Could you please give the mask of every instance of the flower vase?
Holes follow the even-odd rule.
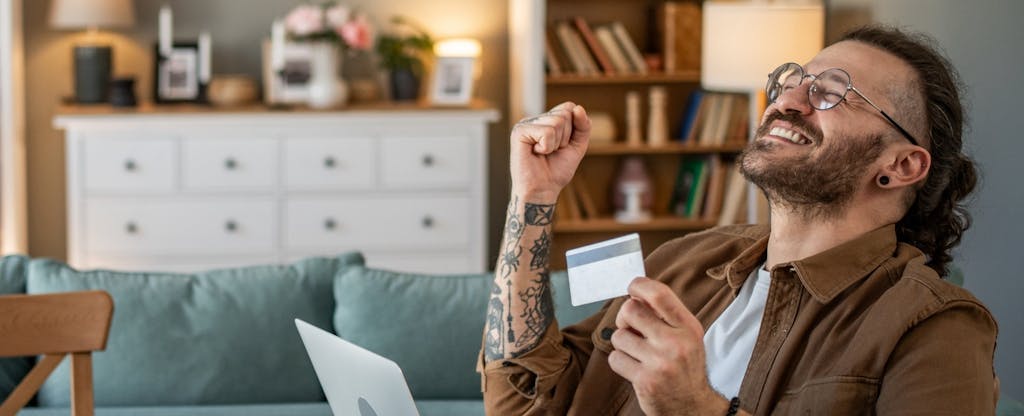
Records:
[[[348,91],[347,86],[341,76],[342,55],[338,46],[330,42],[315,42],[310,45],[311,52],[310,57],[310,78],[308,86],[308,103],[311,108],[324,109],[338,107],[344,105],[348,97]]]

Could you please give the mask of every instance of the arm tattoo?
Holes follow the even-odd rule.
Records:
[[[539,343],[545,331],[552,321],[554,315],[553,304],[549,281],[549,274],[545,271],[539,274],[539,278],[530,282],[538,284],[521,291],[518,295],[525,307],[520,317],[524,319],[526,328],[515,343],[516,350],[512,351],[512,356],[516,357],[535,348]]]
[[[546,270],[548,266],[550,247],[551,242],[548,234],[546,230],[543,230],[542,233],[538,239],[534,241],[533,247],[529,250],[532,255],[530,263],[530,269],[535,270],[542,269]]]
[[[489,360],[493,360],[503,358],[504,354],[504,344],[501,338],[503,330],[502,314],[503,316],[504,306],[501,300],[501,289],[495,281],[492,285],[491,294],[487,316],[487,329],[485,345],[485,357]]]
[[[553,217],[555,205],[548,205],[525,203],[525,220],[527,225],[542,226],[550,225]]]

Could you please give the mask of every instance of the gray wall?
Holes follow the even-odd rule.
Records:
[[[1024,15],[1024,2],[1017,0],[908,0],[892,1],[874,0],[874,16],[877,21],[897,24],[932,34],[946,50],[967,86],[972,128],[964,142],[982,170],[982,185],[971,208],[975,223],[966,235],[956,258],[965,274],[966,286],[989,307],[996,317],[1000,330],[996,355],[997,372],[1002,379],[1002,393],[1024,401],[1024,299],[1024,249],[1020,240],[1024,233],[1024,186],[1020,185],[1024,172],[1020,158],[1024,153],[1024,141],[1019,136],[1024,130],[1024,118],[1020,116],[1021,99],[1024,95],[1024,78],[1021,71],[1024,66],[1024,26],[1019,21]]]

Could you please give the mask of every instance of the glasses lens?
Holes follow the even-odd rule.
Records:
[[[809,90],[809,96],[812,106],[819,110],[826,110],[834,107],[842,101],[850,86],[850,79],[848,74],[841,69],[833,68],[822,73],[816,77]]]
[[[774,102],[784,93],[789,90],[799,86],[803,77],[803,71],[800,65],[793,63],[787,63],[777,68],[770,74],[768,83],[766,87],[766,91],[769,102]]]

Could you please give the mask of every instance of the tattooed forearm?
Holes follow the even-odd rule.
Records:
[[[524,310],[520,316],[524,320],[525,328],[515,343],[516,350],[510,351],[513,357],[518,356],[535,348],[540,341],[546,329],[552,322],[554,315],[553,301],[549,281],[549,274],[545,271],[539,274],[539,279],[530,282],[536,285],[527,288],[518,294],[521,301],[524,306]]]
[[[495,280],[492,286],[487,315],[484,355],[487,360],[519,356],[535,348],[554,319],[554,308],[549,281],[549,255],[551,247],[550,227],[552,223],[555,206],[551,204],[524,203],[521,207],[517,196],[513,196],[508,207],[507,216]],[[530,252],[529,269],[520,269],[520,261],[524,251]],[[523,246],[530,242],[529,249]]]

